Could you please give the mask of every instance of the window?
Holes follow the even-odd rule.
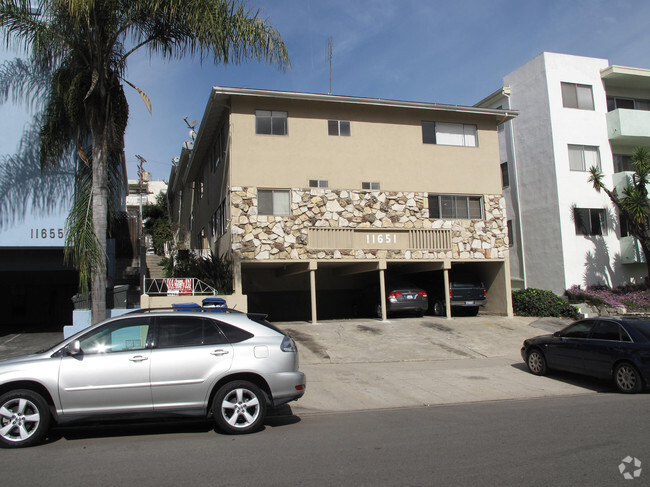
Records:
[[[309,187],[326,188],[328,187],[328,181],[326,180],[309,180]]]
[[[256,134],[277,135],[288,135],[287,124],[287,112],[281,111],[274,111],[256,110]]]
[[[159,348],[181,347],[207,345],[223,344],[228,342],[212,321],[196,317],[159,317],[157,320],[157,330],[158,336],[155,345]]]
[[[220,205],[213,214],[212,221],[212,228],[213,230],[212,235],[217,238],[225,234],[227,226],[226,209],[226,199],[224,199]]]
[[[645,110],[650,110],[650,100],[633,99],[613,97],[607,97],[607,107],[608,111],[612,111],[618,109]]]
[[[594,166],[600,169],[600,159],[598,147],[594,146],[572,145],[568,144],[570,171],[587,171]]]
[[[588,321],[581,321],[575,323],[564,330],[561,335],[562,337],[573,338],[586,338],[588,337],[594,322]]]
[[[593,326],[590,338],[600,340],[621,341],[623,336],[627,334],[621,330],[619,325],[616,323],[608,321],[599,321]]]
[[[116,321],[101,327],[82,337],[80,341],[81,349],[84,354],[92,354],[138,350],[142,350],[146,347],[149,328],[149,318],[134,318]]]
[[[450,145],[455,146],[478,147],[477,130],[477,125],[452,123],[434,122],[422,121],[422,131],[423,143],[427,144]]]
[[[260,215],[265,215],[288,216],[290,213],[290,194],[289,190],[276,190],[260,189],[258,192],[258,211]]]
[[[514,245],[514,236],[513,221],[508,219],[507,224],[507,230],[508,242],[510,248]]]
[[[483,206],[482,201],[482,197],[478,196],[435,195],[429,195],[429,218],[444,219],[482,219],[483,215],[482,210]]]
[[[328,134],[331,136],[350,136],[350,121],[330,120],[328,122]]]
[[[362,189],[375,190],[379,190],[380,188],[380,183],[378,182],[362,182]]]
[[[594,110],[594,106],[592,88],[590,85],[586,85],[562,82],[561,85],[563,104],[564,107],[569,108],[574,108],[588,110]]]
[[[634,171],[634,166],[632,162],[632,155],[617,154],[613,154],[615,172]]]
[[[604,209],[596,209],[574,208],[574,219],[576,234],[579,235],[583,235],[598,236],[607,234],[606,218]]]
[[[509,186],[509,180],[508,165],[507,161],[500,164],[501,169],[502,187],[505,188]]]

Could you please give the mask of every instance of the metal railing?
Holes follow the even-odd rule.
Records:
[[[217,290],[198,279],[194,278],[146,278],[144,283],[145,287],[145,294],[149,295],[168,296],[186,296],[209,295],[217,295]]]

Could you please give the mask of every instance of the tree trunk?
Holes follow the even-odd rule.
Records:
[[[97,268],[93,269],[92,276],[92,290],[91,294],[92,312],[92,320],[93,324],[106,319],[106,299],[107,277],[106,249],[107,237],[108,190],[107,179],[107,160],[106,143],[102,128],[93,134],[92,149],[92,210],[93,226],[100,248],[100,261]]]

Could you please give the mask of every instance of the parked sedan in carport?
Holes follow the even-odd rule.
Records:
[[[646,319],[630,318],[608,318],[598,317],[580,320],[551,335],[545,335],[525,340],[521,350],[521,354],[529,369],[534,375],[544,375],[549,370],[562,370],[612,380],[621,393],[638,393],[647,385],[650,379],[650,321]]]
[[[421,317],[428,308],[428,297],[426,292],[422,289],[408,283],[397,283],[386,287],[386,308],[387,314],[392,314],[401,312],[414,314]],[[382,317],[381,308],[378,304],[376,309],[378,317]]]

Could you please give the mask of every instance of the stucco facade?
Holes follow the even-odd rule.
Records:
[[[626,137],[624,144],[611,133],[611,116],[634,111],[607,108],[612,96],[622,96],[627,99],[650,99],[650,71],[642,70],[608,75],[608,60],[544,52],[503,78],[503,88],[481,102],[476,106],[515,108],[521,113],[516,120],[506,122],[500,132],[500,159],[508,167],[504,191],[512,233],[511,266],[513,287],[532,287],[552,290],[560,295],[572,285],[616,285],[643,280],[645,265],[628,258],[621,249],[621,231],[618,213],[604,193],[597,193],[589,181],[589,166],[595,164],[600,165],[607,188],[613,188],[615,173],[626,173],[614,167],[614,155],[630,155],[635,145],[642,145],[650,130],[646,124],[638,137]],[[580,211],[602,219],[600,228],[585,232],[575,220]],[[581,166],[570,158],[581,150],[585,161]],[[569,96],[572,89],[576,89],[584,99],[574,100]],[[645,117],[650,113],[637,111]]]
[[[170,178],[169,191],[171,213],[179,228],[178,238],[188,247],[210,249],[233,259],[236,293],[248,295],[248,308],[260,312],[272,299],[288,299],[286,305],[315,322],[324,301],[341,303],[369,286],[385,293],[385,280],[398,275],[425,281],[429,279],[448,279],[448,273],[455,265],[468,265],[489,287],[489,311],[511,315],[505,201],[501,192],[497,125],[517,115],[513,110],[482,109],[411,102],[214,87],[195,142],[183,150]],[[274,128],[263,126],[268,116]]]

